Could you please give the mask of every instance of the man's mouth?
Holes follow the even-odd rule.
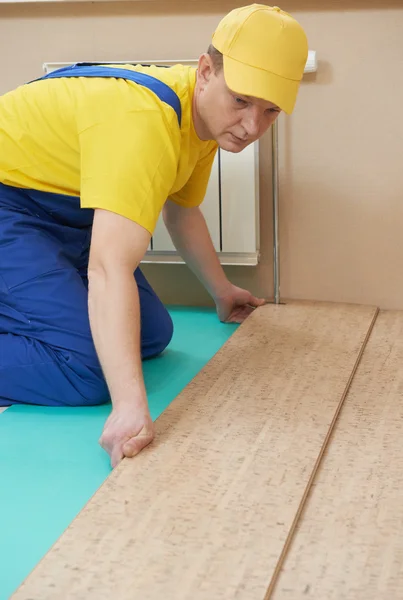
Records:
[[[242,144],[246,142],[246,140],[238,137],[239,136],[235,136],[232,132],[231,135],[236,142],[240,144]]]

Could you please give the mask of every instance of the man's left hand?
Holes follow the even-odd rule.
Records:
[[[220,321],[227,323],[242,323],[251,313],[254,309],[267,303],[266,299],[260,299],[254,296],[248,291],[233,285],[230,286],[223,296],[215,299],[218,317],[219,317]]]

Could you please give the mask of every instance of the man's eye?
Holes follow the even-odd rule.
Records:
[[[237,97],[233,97],[235,98],[235,102],[238,104],[245,105],[247,104],[247,102],[241,98]]]

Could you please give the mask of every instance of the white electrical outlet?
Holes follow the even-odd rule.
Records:
[[[317,58],[316,51],[312,50],[309,50],[306,65],[304,71],[304,73],[309,73],[316,72],[317,70]]]

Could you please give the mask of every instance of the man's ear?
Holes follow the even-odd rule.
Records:
[[[205,54],[200,55],[198,62],[198,78],[199,84],[203,89],[207,85],[210,80],[215,73],[213,62],[211,56],[207,53],[203,53]]]

